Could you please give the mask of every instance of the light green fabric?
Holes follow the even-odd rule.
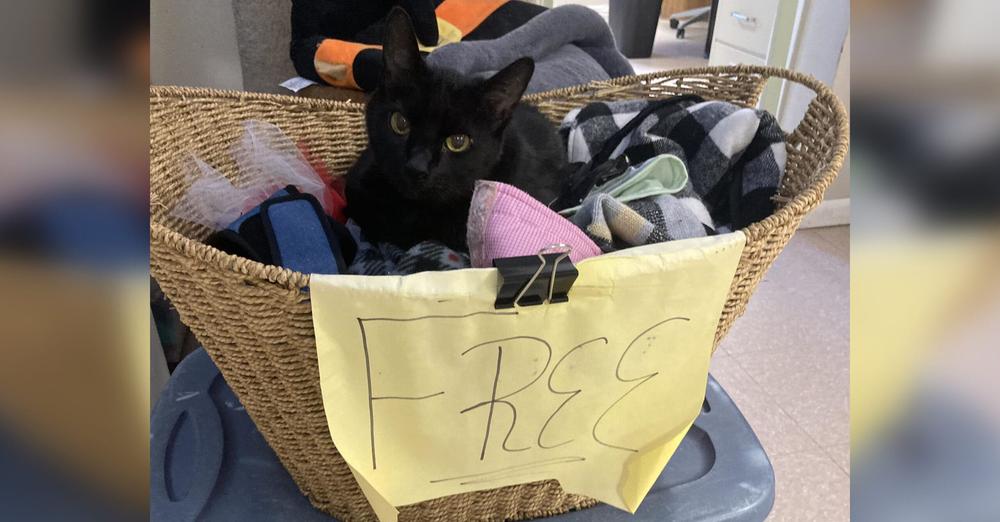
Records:
[[[685,163],[678,157],[670,154],[662,154],[630,168],[620,175],[604,185],[592,189],[588,196],[597,193],[606,193],[623,203],[639,199],[666,194],[673,194],[682,190],[688,184],[688,174]],[[576,206],[559,211],[564,216],[573,215],[579,210],[580,206]]]

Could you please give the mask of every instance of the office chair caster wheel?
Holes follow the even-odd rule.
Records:
[[[679,22],[676,18],[671,18],[669,21],[669,25],[671,29],[675,29],[679,26]]]
[[[685,35],[685,30],[686,29],[682,28],[677,31],[677,36],[676,34],[677,39],[684,39]]]

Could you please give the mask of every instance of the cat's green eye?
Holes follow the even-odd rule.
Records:
[[[407,135],[410,131],[410,124],[406,117],[398,112],[393,112],[390,118],[390,126],[395,133],[399,135]]]
[[[469,136],[462,134],[455,134],[447,137],[445,141],[445,147],[450,151],[454,153],[459,153],[468,150],[471,145],[471,139]]]

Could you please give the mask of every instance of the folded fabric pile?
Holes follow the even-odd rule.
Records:
[[[685,163],[690,185],[669,198],[660,195],[656,201],[637,200],[624,205],[637,213],[652,211],[638,228],[663,228],[661,222],[687,215],[684,228],[693,232],[698,228],[690,218],[693,213],[707,228],[738,229],[767,217],[775,211],[772,197],[776,194],[784,173],[786,157],[784,135],[774,117],[765,111],[746,108],[722,101],[703,101],[687,96],[671,100],[640,100],[593,103],[568,113],[559,129],[567,144],[568,159],[572,162],[590,162],[613,136],[634,119],[633,127],[607,156],[610,161],[624,156],[629,164],[638,164],[662,154],[674,155]],[[584,208],[573,221],[597,236],[598,243],[619,239],[628,244],[635,244],[625,236],[607,237],[606,229],[615,230],[610,224],[623,220],[617,215],[628,212],[619,205],[608,215],[608,198],[591,195],[592,200],[582,203]],[[662,237],[676,239],[681,237],[663,230],[649,235],[649,239]],[[712,219],[708,222],[695,198],[701,199]],[[602,219],[609,227],[600,224]]]
[[[560,214],[567,215],[597,243],[604,252],[635,246],[671,240],[699,237],[715,233],[714,226],[707,210],[689,185],[686,166],[676,155],[662,154],[635,166],[627,166],[627,162],[612,161],[607,169],[606,176],[624,168],[624,172],[591,190],[579,206],[561,210]]]
[[[437,241],[423,241],[406,250],[389,243],[370,243],[357,225],[342,215],[343,205],[331,204],[325,209],[316,195],[301,192],[291,185],[280,190],[209,238],[207,243],[230,253],[308,273],[348,273],[364,275],[405,275],[420,272],[491,266],[494,259],[532,255],[553,245],[563,245],[574,262],[623,248],[701,236],[744,227],[774,213],[774,198],[784,174],[786,155],[783,132],[769,113],[718,101],[707,102],[691,95],[667,99],[593,103],[569,113],[559,128],[574,166],[559,197],[546,205],[511,185],[485,180],[477,182],[467,222],[468,254],[456,251]],[[297,176],[283,176],[311,184],[316,166],[303,166],[304,158],[285,158],[268,148],[250,167],[283,170],[294,164]],[[342,195],[329,181],[316,193],[336,203]]]
[[[701,237],[715,233],[710,216],[701,201],[688,189],[686,194],[656,196],[628,202],[622,202],[607,194],[598,194],[587,198],[581,209],[572,219],[605,253],[625,248],[673,240]]]

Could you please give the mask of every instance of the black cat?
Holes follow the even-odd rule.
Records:
[[[410,20],[404,11],[395,8],[388,18],[383,54],[383,79],[366,106],[366,125],[370,144],[347,175],[348,212],[372,241],[387,241],[405,248],[424,240],[439,240],[453,249],[466,250],[466,223],[475,182],[483,179],[499,181],[516,186],[546,204],[558,197],[565,160],[564,146],[554,126],[535,108],[518,103],[535,69],[531,58],[520,58],[485,81],[462,78],[448,72],[428,69],[420,55]]]

